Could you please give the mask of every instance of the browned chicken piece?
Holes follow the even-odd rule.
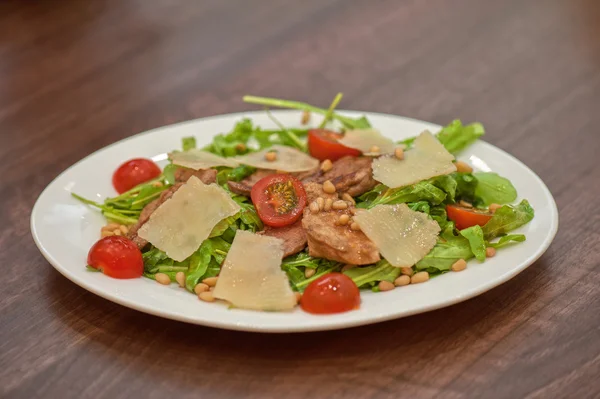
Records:
[[[177,168],[174,174],[176,182],[187,182],[191,176],[195,176],[200,179],[203,183],[208,184],[216,183],[217,179],[217,169],[203,169],[197,170],[186,168]]]
[[[378,183],[372,178],[372,159],[368,157],[355,157],[347,156],[339,159],[333,163],[332,169],[324,173],[320,172],[314,174],[304,179],[305,182],[315,182],[322,183],[329,180],[334,184],[338,193],[347,193],[354,197],[361,195],[375,187]]]
[[[263,169],[260,169],[255,172],[247,177],[238,182],[228,181],[228,185],[231,191],[237,194],[247,196],[249,197],[251,194],[252,187],[260,180],[265,177],[277,173],[276,171]],[[293,176],[301,180],[308,176],[312,176],[316,173],[316,169],[311,171],[290,173]]]
[[[143,224],[147,222],[153,212],[163,203],[170,199],[175,192],[184,184],[182,183],[176,183],[176,184],[164,191],[160,194],[159,198],[147,204],[143,209],[141,213],[137,223],[130,227],[127,237],[132,240],[137,246],[140,250],[145,247],[149,243],[141,237],[139,237],[137,233]]]
[[[355,265],[363,265],[375,263],[380,260],[380,255],[378,250],[374,243],[370,240],[360,231],[351,230],[349,223],[339,226],[340,216],[345,215],[351,216],[351,208],[340,210],[323,211],[314,213],[307,208],[304,212],[304,216],[302,220],[302,225],[306,232],[310,256],[324,258],[337,261],[343,263]]]
[[[284,257],[286,257],[297,253],[301,251],[306,247],[307,241],[306,234],[302,226],[301,220],[300,220],[290,225],[278,228],[267,226],[266,225],[264,231],[257,233],[278,238],[284,241]]]

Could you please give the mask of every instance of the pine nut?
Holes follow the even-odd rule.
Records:
[[[323,161],[320,168],[322,172],[327,172],[332,169],[333,165],[331,160],[327,159]]]
[[[395,279],[394,284],[396,286],[404,286],[410,284],[411,280],[411,278],[407,275],[402,275]]]
[[[429,278],[429,273],[425,271],[424,271],[414,274],[411,278],[411,284],[415,284],[422,283],[428,280]]]
[[[323,209],[326,211],[330,211],[332,207],[333,201],[331,198],[327,198],[325,201]]]
[[[265,153],[265,159],[269,162],[273,162],[277,159],[277,155],[276,152],[272,151],[268,151],[270,152]]]
[[[377,146],[375,145],[371,147],[369,152],[372,153],[378,153],[380,152],[380,148]]]
[[[409,277],[413,275],[413,269],[410,267],[402,267],[401,270],[401,274],[409,276]]]
[[[488,208],[491,213],[495,213],[496,211],[502,207],[502,205],[494,203],[493,203],[489,205],[489,208]]]
[[[473,168],[469,165],[466,163],[462,161],[458,161],[455,163],[456,169],[457,167],[457,172],[464,173],[471,173],[473,172]]]
[[[175,278],[180,287],[185,287],[185,273],[183,272],[177,272]]]
[[[316,202],[319,208],[319,211],[323,210],[324,205],[325,201],[322,197],[318,197],[316,200]]]
[[[335,210],[341,210],[349,208],[348,207],[348,205],[345,201],[339,200],[336,201],[332,203],[332,208]]]
[[[310,112],[305,110],[305,111],[302,112],[301,123],[303,125],[305,125],[309,123],[311,117],[311,113]]]
[[[328,194],[332,194],[336,192],[336,189],[332,182],[329,180],[328,180],[323,183],[323,191]]]
[[[164,285],[169,285],[171,282],[169,276],[163,273],[156,273],[155,276],[156,281],[161,284]]]
[[[350,216],[346,214],[341,214],[338,220],[338,224],[341,225],[346,225],[349,223],[350,217]]]
[[[101,231],[101,236],[102,238],[110,236],[113,236],[114,234],[114,232],[113,231],[109,231],[105,230],[106,231]]]
[[[310,203],[309,208],[312,213],[318,213],[320,209],[318,204],[315,200],[314,202]]]
[[[118,228],[119,228],[120,225],[116,223],[110,223],[108,224],[101,229],[106,229],[112,231],[113,231]]]
[[[125,225],[121,225],[119,228],[120,230],[123,234],[127,234],[128,233],[128,229]]]
[[[378,285],[380,291],[389,291],[394,289],[395,287],[396,286],[392,283],[387,281],[380,281]]]
[[[400,160],[403,160],[404,158],[404,152],[403,148],[399,147],[397,147],[394,152],[395,157]]]
[[[163,185],[163,183],[159,181],[155,181],[157,182],[153,182],[152,185],[154,187],[162,187]]]
[[[459,205],[461,205],[463,207],[469,208],[473,208],[473,205],[470,203],[466,201],[462,200],[459,201]]]
[[[305,273],[304,273],[306,278],[308,278],[312,277],[316,273],[316,269],[312,268],[305,268]]]
[[[358,223],[354,222],[352,222],[350,226],[351,230],[356,231],[360,231],[361,229]]]
[[[218,277],[211,277],[204,279],[202,282],[210,287],[214,287],[217,283]]]
[[[194,288],[194,292],[198,295],[203,292],[205,292],[209,290],[209,286],[208,285],[203,283],[198,283]]]
[[[212,292],[204,291],[206,292],[201,292],[198,296],[199,299],[206,302],[214,302],[215,300],[215,299]]]
[[[301,300],[302,294],[299,292],[295,292],[296,302],[297,303],[299,304]]]
[[[486,257],[490,258],[495,256],[496,254],[496,249],[492,247],[487,247],[486,250]]]
[[[462,271],[466,269],[467,265],[466,261],[464,259],[460,259],[453,264],[452,263],[451,270],[457,272]]]
[[[351,207],[350,212],[352,215],[356,215],[359,211],[359,209],[357,208],[352,208]]]
[[[115,229],[113,232],[115,236],[121,236],[122,234],[121,230],[119,229]]]
[[[343,193],[342,195],[342,199],[345,201],[349,202],[354,205],[356,203],[353,197],[347,193]]]
[[[247,146],[243,143],[238,143],[235,147],[236,151],[241,152],[243,152],[247,150]]]

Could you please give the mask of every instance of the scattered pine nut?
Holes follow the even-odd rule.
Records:
[[[401,274],[409,276],[409,277],[413,275],[413,269],[410,267],[402,267],[401,270]]]
[[[462,271],[466,269],[467,265],[466,261],[464,259],[460,259],[453,264],[452,263],[451,269],[452,271],[457,272]]]
[[[123,225],[122,224],[119,228],[120,230],[123,234],[127,234],[128,232],[128,230],[127,226]]]
[[[378,153],[380,152],[380,148],[377,146],[375,145],[371,147],[369,152],[372,153]]]
[[[332,194],[336,192],[336,189],[332,182],[329,180],[328,180],[323,183],[323,191],[328,194]]]
[[[202,282],[208,286],[210,287],[214,287],[217,283],[218,277],[211,277],[204,279]]]
[[[306,269],[305,267],[305,273],[304,273],[306,278],[308,278],[312,277],[316,273],[316,269],[307,267]]]
[[[358,231],[362,230],[361,229],[358,223],[354,222],[352,222],[350,226],[351,230]]]
[[[458,161],[455,163],[456,169],[457,167],[457,172],[464,173],[471,173],[473,172],[473,168],[469,165],[466,163],[462,161]]]
[[[486,257],[490,258],[495,256],[496,254],[496,249],[492,247],[487,247],[486,250]]]
[[[156,281],[161,284],[164,285],[168,285],[172,282],[171,281],[168,275],[163,273],[156,273],[155,276]]]
[[[339,200],[336,201],[332,203],[332,208],[335,210],[341,210],[349,208],[348,207],[348,205],[345,201]]]
[[[473,205],[470,203],[466,201],[462,200],[459,201],[459,205],[461,205],[463,207],[469,208],[473,208]]]
[[[185,273],[183,272],[177,272],[175,278],[180,287],[185,287]]]
[[[340,225],[346,225],[349,223],[350,217],[350,216],[346,214],[341,214],[339,218],[337,223]],[[335,206],[335,203],[334,204]]]
[[[411,280],[410,276],[406,275],[402,275],[400,276],[394,280],[394,285],[397,286],[404,286],[410,284]]]
[[[496,211],[502,207],[502,205],[495,203],[493,203],[489,205],[489,208],[488,208],[491,213],[495,213]]]
[[[163,185],[163,183],[159,181],[155,181],[157,182],[153,182],[152,185],[154,187],[162,187]]]
[[[101,231],[101,236],[102,238],[110,236],[113,236],[115,232],[106,230],[105,231]]]
[[[113,233],[114,233],[115,236],[121,236],[122,234],[121,230],[119,229],[115,229]]]
[[[243,143],[238,143],[235,147],[236,151],[241,152],[243,152],[247,150],[247,146]]]
[[[309,208],[312,213],[318,213],[320,211],[318,203],[316,201],[312,201],[314,202],[310,203]]]
[[[332,161],[328,159],[327,159],[323,161],[320,168],[322,172],[327,172],[332,169]]]
[[[333,201],[331,198],[327,198],[325,201],[323,209],[326,211],[330,211],[332,207]]]
[[[348,202],[349,202],[354,205],[356,203],[353,197],[347,193],[343,193],[342,195],[342,199]]]
[[[194,292],[198,295],[203,292],[205,292],[209,290],[209,286],[208,285],[203,283],[198,283],[194,288]]]
[[[358,208],[350,208],[350,212],[352,215],[356,215],[359,211]]]
[[[265,159],[269,162],[273,162],[277,159],[277,155],[276,152],[272,151],[268,151],[270,152],[265,153]]]
[[[322,197],[318,197],[316,200],[316,202],[319,208],[319,211],[323,210],[324,205],[325,201]]]
[[[214,302],[215,300],[215,299],[212,292],[206,291],[205,292],[201,292],[198,296],[199,299],[206,302]]]
[[[300,303],[302,295],[300,292],[295,292],[296,302],[296,303]]]
[[[395,287],[396,286],[392,283],[387,281],[380,281],[378,285],[380,291],[389,291],[394,289]]]
[[[429,273],[425,271],[424,271],[414,274],[411,278],[411,284],[415,284],[422,283],[428,280],[429,280]]]
[[[403,148],[399,147],[397,147],[394,152],[395,157],[400,160],[403,160],[404,158],[404,152]]]
[[[311,118],[311,114],[310,112],[305,110],[305,111],[302,112],[301,123],[303,125],[305,125],[309,123]]]

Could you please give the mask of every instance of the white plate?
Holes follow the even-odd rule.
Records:
[[[200,146],[210,143],[213,135],[231,130],[235,123],[243,117],[251,117],[255,123],[264,128],[276,127],[263,111],[211,117],[160,128],[128,138],[98,151],[70,167],[49,184],[37,200],[31,215],[31,230],[36,243],[44,256],[59,272],[78,285],[109,300],[137,310],[172,319],[208,326],[237,330],[269,332],[295,332],[337,329],[379,322],[428,311],[457,303],[482,293],[512,278],[540,257],[549,246],[557,231],[558,215],[555,202],[550,192],[537,175],[517,159],[490,144],[480,141],[468,148],[459,158],[467,161],[478,170],[493,170],[510,179],[518,190],[520,199],[527,198],[534,208],[537,216],[517,232],[527,234],[527,241],[501,250],[498,255],[481,264],[471,260],[466,271],[459,273],[449,273],[422,284],[404,287],[383,293],[361,292],[362,302],[360,309],[342,314],[323,316],[311,315],[298,310],[287,313],[275,313],[230,309],[221,304],[200,302],[195,296],[173,284],[168,288],[148,279],[118,280],[87,271],[85,267],[88,250],[99,237],[99,230],[105,223],[99,212],[80,203],[71,197],[70,192],[75,192],[85,197],[99,201],[116,194],[111,185],[111,174],[122,161],[135,157],[148,157],[164,163],[167,151],[180,148],[182,137],[195,135]],[[397,139],[416,135],[425,129],[437,132],[440,126],[396,116],[368,113],[372,125],[388,136]],[[295,111],[275,111],[275,116],[286,126],[299,125],[300,113]],[[355,112],[344,112],[350,116],[362,115]]]

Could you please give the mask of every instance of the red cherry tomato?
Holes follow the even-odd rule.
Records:
[[[302,296],[300,305],[304,311],[316,314],[325,314],[345,312],[356,309],[360,306],[360,294],[358,288],[351,278],[341,273],[329,273],[317,279],[308,285]]]
[[[467,208],[456,205],[447,205],[446,210],[449,219],[455,222],[456,228],[460,230],[476,225],[483,226],[491,219],[492,215],[490,212],[482,211],[471,208]]]
[[[344,136],[340,133],[324,129],[312,129],[308,131],[308,147],[310,155],[313,157],[323,161],[327,159],[334,161],[345,156],[353,156],[357,157],[361,155],[361,151],[347,147],[337,141]]]
[[[101,271],[108,276],[121,279],[136,278],[142,276],[144,268],[142,254],[136,245],[130,240],[121,236],[109,236],[101,239],[93,245],[88,254],[88,265]]]
[[[143,158],[136,158],[128,161],[119,166],[113,175],[112,180],[113,185],[117,192],[120,194],[140,184],[158,177],[161,173],[160,169],[152,160]]]
[[[251,198],[254,205],[261,220],[267,225],[274,227],[280,227],[292,224],[298,220],[301,216],[306,204],[306,193],[302,184],[297,178],[287,174],[274,174],[265,177],[258,181],[253,187],[251,191]]]

